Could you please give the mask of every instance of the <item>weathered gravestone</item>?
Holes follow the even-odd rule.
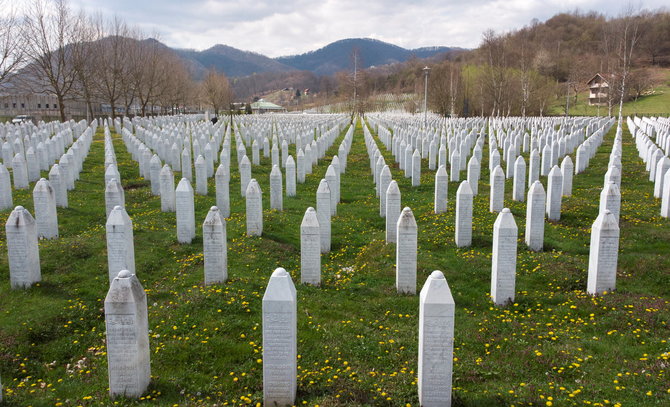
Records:
[[[110,397],[120,396],[138,398],[146,391],[150,381],[150,357],[147,300],[144,289],[134,274],[127,270],[122,270],[112,281],[104,303],[106,328],[106,347],[108,364],[109,386]]]
[[[241,196],[244,198],[251,178],[251,164],[245,155],[241,160],[239,164],[239,168],[241,187]]]
[[[203,224],[203,243],[204,265],[204,275],[205,285],[225,282],[227,279],[227,238],[226,223],[217,206],[212,206],[209,211]]]
[[[418,356],[418,393],[420,405],[424,407],[443,407],[451,405],[453,360],[455,305],[449,286],[441,271],[435,270],[429,276],[420,293]]]
[[[229,183],[229,170],[224,164],[220,164],[217,169],[215,175],[216,205],[219,210],[222,217],[226,218],[230,216],[230,206]]]
[[[49,172],[49,180],[55,192],[57,206],[59,207],[68,208],[68,196],[67,189],[59,164],[54,164],[51,168]]]
[[[117,206],[125,207],[125,194],[123,189],[121,185],[117,180],[113,178],[107,184],[105,190],[105,198],[106,216],[108,217],[112,210]]]
[[[3,164],[0,164],[0,210],[10,209],[13,207],[12,188],[9,172]]]
[[[493,239],[492,267],[491,288],[491,297],[495,305],[501,306],[514,301],[515,293],[516,260],[517,252],[517,240],[518,230],[512,214],[508,208],[504,208],[499,214],[494,224]]]
[[[177,187],[175,192],[176,208],[177,238],[178,242],[183,244],[191,243],[192,239],[195,238],[195,221],[194,194],[190,183],[187,178],[182,178]]]
[[[317,207],[317,214],[320,227],[320,241],[321,253],[327,253],[330,251],[331,239],[331,211],[330,207],[331,203],[331,194],[328,182],[324,179],[321,179],[316,195]]]
[[[270,205],[271,209],[275,209],[280,211],[283,210],[283,196],[282,175],[281,171],[277,165],[273,165],[270,175]]]
[[[176,212],[176,200],[174,180],[174,175],[169,165],[165,164],[162,168],[159,175],[161,206],[161,212]]]
[[[14,289],[21,288],[28,288],[34,283],[41,281],[41,275],[39,251],[36,226],[33,218],[25,208],[21,206],[17,206],[8,217],[5,228],[6,232],[6,239],[11,287]]]
[[[255,179],[251,179],[249,182],[246,193],[246,217],[247,235],[252,236],[261,236],[263,229],[262,191],[258,183]]]
[[[109,214],[106,224],[106,235],[108,266],[108,274],[110,285],[121,270],[128,270],[135,275],[134,239],[132,221],[126,211],[122,206],[116,206]]]
[[[525,161],[521,155],[517,157],[517,158],[514,164],[513,189],[513,195],[512,199],[516,201],[523,202],[525,199],[525,178],[526,166]]]
[[[286,172],[286,194],[288,197],[292,197],[296,196],[296,165],[292,155],[289,155],[287,159],[285,164]]]
[[[525,241],[531,251],[539,251],[543,249],[545,214],[545,203],[546,197],[544,189],[539,180],[536,180],[530,188],[528,192],[526,217]]]
[[[41,178],[36,184],[33,190],[33,197],[35,217],[38,238],[43,238],[50,239],[58,237],[58,222],[55,192],[50,183],[45,178]]]
[[[28,188],[29,184],[26,162],[22,154],[17,153],[14,157],[12,161],[13,177],[14,189],[24,189]]]
[[[297,303],[296,290],[290,275],[282,268],[277,268],[270,278],[262,301],[263,363],[263,392],[264,406],[269,407],[290,406],[295,404],[297,385]]]
[[[498,164],[491,173],[490,176],[490,212],[499,212],[503,209],[504,205],[505,176],[502,168]]]
[[[547,219],[554,221],[560,220],[562,195],[562,187],[563,183],[561,171],[558,166],[554,166],[549,173],[547,183],[548,181],[546,203],[546,209]]]
[[[443,213],[447,211],[448,195],[448,183],[449,181],[445,166],[440,166],[437,171],[435,177],[434,204],[434,213],[438,214]]]
[[[593,224],[591,234],[588,274],[587,287],[587,292],[592,295],[596,295],[611,291],[616,288],[616,272],[618,260],[619,236],[620,230],[616,219],[612,213],[607,209],[600,213]]]
[[[386,192],[386,243],[396,242],[397,234],[397,223],[400,215],[401,201],[401,194],[396,181],[392,179]]]
[[[320,228],[317,213],[311,206],[306,211],[302,221],[300,229],[301,235],[301,283],[315,285],[320,285],[321,279],[321,264],[320,255],[321,251],[320,240]]]
[[[412,186],[419,186],[421,182],[420,180],[421,174],[421,156],[417,148],[414,152],[412,158],[412,174],[411,172],[412,180]]]
[[[397,224],[396,257],[396,288],[399,293],[405,293],[414,294],[416,290],[417,247],[417,225],[413,213],[409,207],[405,207],[400,214]]]
[[[195,192],[200,195],[207,195],[208,190],[207,185],[207,168],[205,158],[200,154],[195,161],[196,183],[196,187]]]
[[[456,195],[455,224],[455,243],[457,247],[466,247],[471,245],[472,239],[472,225],[473,203],[473,192],[468,181],[463,181],[459,186]]]
[[[384,166],[380,174],[380,178],[379,183],[380,193],[379,195],[380,199],[379,212],[381,217],[386,217],[386,204],[387,194],[388,187],[392,179],[392,176],[388,165],[384,165]]]

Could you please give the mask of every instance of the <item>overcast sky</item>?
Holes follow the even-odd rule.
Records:
[[[140,28],[148,35],[156,32],[161,41],[172,47],[202,50],[217,44],[224,44],[240,49],[257,52],[272,57],[302,53],[322,47],[336,40],[355,37],[368,37],[392,43],[407,48],[442,45],[470,48],[478,46],[483,31],[490,28],[500,32],[522,28],[534,18],[543,21],[558,13],[578,9],[582,11],[594,10],[613,16],[620,13],[628,1],[608,0],[417,0],[218,0],[70,0],[73,8],[82,8],[89,12],[99,11],[108,16],[118,15],[127,22]],[[669,0],[645,0],[631,3],[641,8],[656,9],[667,5]]]

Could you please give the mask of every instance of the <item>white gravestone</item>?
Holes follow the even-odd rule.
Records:
[[[108,275],[110,284],[121,270],[128,270],[134,274],[135,270],[134,245],[133,228],[132,221],[125,210],[122,206],[116,206],[109,215],[106,224],[106,235],[108,266]]]
[[[455,243],[457,247],[467,247],[471,245],[472,239],[472,225],[473,203],[473,192],[468,181],[463,181],[459,186],[456,195],[455,224]]]
[[[199,155],[195,162],[196,184],[196,188],[195,192],[200,195],[207,195],[207,168],[206,164],[205,159],[202,155]]]
[[[562,187],[563,183],[561,171],[558,166],[554,166],[549,173],[547,181],[548,183],[547,189],[546,208],[547,219],[554,221],[560,220],[562,195]]]
[[[666,171],[663,190],[661,206],[661,216],[665,218],[670,218],[670,171]]]
[[[178,243],[190,243],[195,237],[195,222],[194,199],[194,194],[190,183],[187,178],[182,178],[177,187],[175,192],[176,210],[177,236]]]
[[[421,174],[421,156],[417,148],[414,152],[412,158],[412,186],[419,186],[421,182],[420,180]]]
[[[0,164],[0,210],[4,211],[5,210],[13,208],[12,186],[11,184],[10,175],[6,167],[2,164]]]
[[[203,224],[203,243],[204,265],[204,275],[205,285],[225,282],[227,279],[227,238],[226,223],[217,206],[212,206],[209,211]]]
[[[297,385],[297,300],[295,287],[289,274],[282,268],[277,268],[270,278],[262,302],[263,362],[263,390],[264,406],[271,407],[290,406],[295,404]]]
[[[591,235],[588,273],[587,288],[587,292],[592,295],[596,295],[611,291],[616,288],[616,273],[618,260],[619,238],[620,229],[614,216],[608,209],[599,214],[592,226]]]
[[[110,397],[118,396],[138,398],[146,391],[150,381],[150,356],[147,300],[145,291],[136,276],[128,270],[121,270],[112,282],[104,302],[106,329],[106,347],[107,353]]]
[[[241,196],[244,198],[251,178],[251,165],[248,158],[245,155],[241,160],[239,164],[239,168],[241,188]]]
[[[302,221],[300,229],[301,233],[301,283],[315,285],[319,286],[321,282],[320,237],[320,227],[317,212],[310,206],[306,211]]]
[[[289,155],[287,159],[285,164],[286,170],[286,194],[288,197],[292,197],[296,196],[296,165],[292,155]]]
[[[601,192],[600,197],[599,213],[603,213],[605,210],[609,210],[619,224],[621,201],[621,197],[620,190],[614,182],[611,182],[604,186]]]
[[[325,178],[328,183],[328,186],[330,190],[331,204],[331,216],[336,216],[337,207],[336,192],[338,187],[337,184],[337,176],[334,168],[331,163],[328,167],[326,171]]]
[[[283,188],[282,175],[281,171],[277,165],[273,165],[270,175],[270,205],[271,209],[275,209],[280,211],[283,210]]]
[[[33,195],[35,218],[37,229],[38,238],[43,238],[50,239],[58,237],[58,222],[55,192],[50,183],[45,178],[41,178],[36,184],[33,190]]]
[[[252,236],[262,236],[263,228],[262,192],[258,183],[255,179],[251,179],[249,182],[246,193],[246,217],[247,235]]]
[[[514,164],[513,189],[513,195],[512,199],[519,202],[523,202],[525,199],[525,187],[526,189],[525,178],[526,166],[525,161],[521,155],[517,157],[517,158]]]
[[[409,207],[405,207],[400,214],[397,224],[396,259],[396,288],[399,293],[405,293],[414,294],[416,290],[417,249],[417,225],[413,213]]]
[[[320,227],[320,241],[321,253],[327,253],[330,251],[331,241],[331,212],[330,208],[331,202],[329,184],[325,179],[321,179],[316,195],[317,207],[317,214]]]
[[[108,217],[112,210],[117,206],[125,207],[125,194],[123,189],[121,185],[117,180],[113,178],[107,184],[105,190],[105,196],[106,216]]]
[[[447,211],[448,195],[448,184],[449,180],[447,172],[445,166],[440,166],[437,171],[435,177],[434,204],[434,213],[438,214],[443,213]]]
[[[478,195],[478,184],[480,177],[481,165],[479,160],[473,153],[473,155],[468,162],[467,175],[467,180],[474,196]]]
[[[396,181],[392,179],[386,192],[386,243],[396,242],[397,234],[397,223],[400,215],[401,201],[401,194]]]
[[[161,170],[159,175],[161,206],[161,212],[176,212],[176,202],[174,178],[173,173],[169,165],[165,164]]]
[[[300,149],[297,153],[297,161],[296,165],[297,177],[297,182],[301,184],[305,182],[305,178],[306,170],[305,172],[306,160],[305,155],[302,149]]]
[[[528,180],[528,187],[532,186],[535,181],[539,180],[540,172],[540,157],[539,153],[537,149],[532,149],[530,157],[530,162]]]
[[[449,286],[442,272],[435,270],[429,276],[420,293],[419,312],[418,377],[418,393],[420,405],[424,407],[443,407],[451,405],[454,335],[455,305]]]
[[[384,166],[380,174],[380,181],[379,179],[380,187],[380,193],[379,195],[380,199],[379,212],[381,217],[386,217],[386,194],[389,185],[392,179],[392,176],[388,165],[384,165]]]
[[[37,233],[35,221],[28,211],[23,206],[17,206],[8,217],[5,228],[6,232],[6,242],[8,253],[9,270],[11,287],[14,289],[21,288],[28,288],[34,283],[41,281],[41,273]]]
[[[188,179],[190,183],[192,180],[192,175],[191,158],[190,151],[187,145],[183,150],[181,156],[181,167],[182,177]]]
[[[515,284],[518,230],[513,216],[508,208],[504,208],[499,214],[494,224],[493,239],[492,267],[491,286],[491,297],[495,305],[501,306],[514,301],[515,293]]]
[[[230,216],[230,206],[229,183],[229,176],[227,167],[223,164],[220,164],[217,169],[215,175],[216,205],[220,212],[222,218],[226,218]]]
[[[497,165],[491,173],[490,176],[490,212],[499,212],[503,209],[504,205],[505,176],[502,167]]]
[[[451,178],[450,180],[453,182],[458,182],[460,179],[460,167],[461,167],[460,163],[461,159],[459,154],[456,150],[451,154],[451,158],[450,162],[451,166],[450,168]]]
[[[574,170],[574,166],[570,156],[565,156],[561,164],[561,170],[563,183],[562,188],[562,195],[567,197],[572,195],[572,189]]]
[[[526,215],[525,241],[531,251],[541,251],[543,247],[544,233],[546,196],[545,191],[539,179],[533,183],[528,192]]]
[[[68,208],[68,196],[67,189],[59,164],[54,164],[51,168],[49,172],[49,180],[51,184],[54,189],[56,197],[56,203],[58,207]]]
[[[160,173],[162,166],[161,160],[158,155],[154,154],[150,161],[150,175],[151,189],[152,195],[156,196],[160,195]]]
[[[27,168],[25,158],[18,152],[14,157],[12,161],[13,177],[14,189],[27,189],[29,185]]]

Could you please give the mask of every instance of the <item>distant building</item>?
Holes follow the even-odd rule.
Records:
[[[596,106],[608,106],[608,99],[610,88],[610,83],[604,76],[598,73],[588,81],[589,91],[589,105]]]
[[[0,93],[0,117],[9,118],[19,115],[28,115],[33,117],[37,120],[51,120],[60,118],[60,110],[57,99],[55,95],[47,94],[13,93]],[[82,102],[69,100],[64,103],[65,113],[68,118],[76,118],[87,117],[86,104]],[[105,115],[104,107],[99,103],[93,103],[94,115]]]
[[[259,99],[258,101],[251,103],[251,108],[254,114],[255,113],[281,112],[285,112],[286,108],[264,100],[265,99]]]

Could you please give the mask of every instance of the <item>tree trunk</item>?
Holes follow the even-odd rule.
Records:
[[[55,96],[57,96],[57,100],[59,105],[59,110],[61,123],[66,121],[65,112],[64,99],[62,94],[59,93]]]

